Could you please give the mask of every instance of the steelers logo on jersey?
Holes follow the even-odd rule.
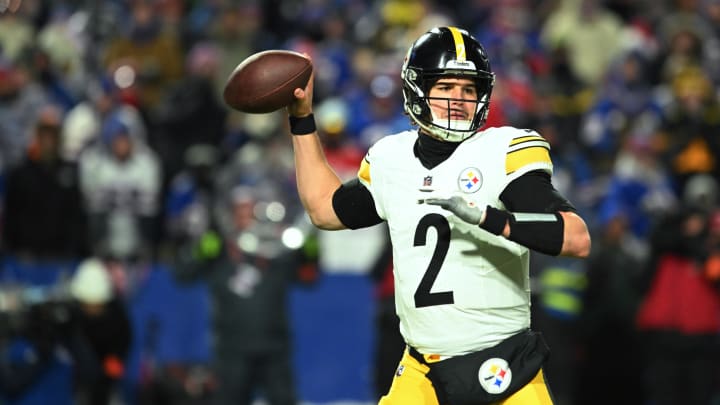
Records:
[[[481,173],[479,169],[472,167],[464,169],[459,175],[458,180],[458,185],[461,191],[465,193],[474,193],[478,191],[481,187],[483,182],[483,178]]]
[[[484,390],[491,394],[498,394],[504,392],[509,386],[512,379],[512,372],[506,360],[499,358],[490,358],[481,365],[478,372],[478,378],[480,383]]]

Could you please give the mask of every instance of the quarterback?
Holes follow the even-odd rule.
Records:
[[[405,112],[417,129],[383,137],[370,148],[360,165],[357,178],[343,184],[325,159],[312,115],[312,78],[305,89],[295,89],[295,100],[288,108],[295,159],[299,195],[313,223],[323,229],[357,229],[387,221],[392,242],[397,314],[400,319],[400,330],[407,345],[388,393],[380,399],[380,404],[553,404],[552,398],[541,369],[549,353],[541,335],[530,329],[529,251],[582,258],[589,254],[591,241],[586,224],[569,201],[557,192],[551,182],[553,168],[548,141],[533,130],[504,127],[482,129],[489,110],[494,77],[484,48],[467,31],[454,27],[437,27],[420,36],[408,50],[401,72]]]

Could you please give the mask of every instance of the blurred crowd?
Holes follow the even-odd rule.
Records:
[[[386,0],[23,0],[16,11],[0,12],[0,247],[3,257],[32,262],[93,263],[107,269],[113,293],[92,298],[106,304],[131,296],[143,263],[212,263],[228,259],[236,268],[227,275],[237,298],[260,292],[265,269],[290,268],[289,277],[277,279],[267,302],[275,302],[290,282],[311,283],[321,273],[339,270],[369,275],[386,242],[381,228],[358,234],[352,245],[373,254],[347,258],[348,234],[318,234],[309,227],[296,196],[291,148],[283,112],[251,116],[226,108],[221,97],[224,81],[239,62],[257,50],[288,49],[309,54],[315,67],[316,121],[331,163],[342,177],[353,177],[365,151],[376,139],[410,127],[402,107],[400,67],[409,43],[432,26],[455,25],[468,29],[487,49],[496,79],[487,126],[533,127],[551,143],[555,186],[581,210],[593,234],[593,255],[585,262],[538,256],[533,269],[536,327],[545,333],[553,351],[547,372],[559,404],[720,404],[720,276],[720,0]],[[125,347],[101,358],[101,374],[118,379]],[[28,385],[0,384],[8,404]],[[214,318],[216,327],[258,315],[241,312],[230,320]],[[238,354],[227,344],[222,353]],[[198,253],[183,259],[181,252]]]

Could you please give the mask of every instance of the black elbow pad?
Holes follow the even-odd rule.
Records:
[[[334,193],[332,201],[334,211],[342,223],[349,229],[357,229],[376,225],[384,221],[378,216],[373,198],[369,190],[356,178],[341,185]]]

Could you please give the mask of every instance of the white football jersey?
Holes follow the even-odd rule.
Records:
[[[400,329],[407,343],[422,353],[455,356],[487,348],[530,326],[529,250],[523,246],[463,221],[440,207],[419,202],[426,198],[459,195],[481,207],[489,206],[505,209],[498,196],[510,182],[529,171],[542,170],[552,174],[548,143],[535,132],[511,127],[489,128],[462,142],[449,158],[432,169],[426,169],[412,151],[418,132],[408,131],[382,138],[369,149],[358,173],[360,180],[371,192],[379,216],[387,221],[393,246],[396,310],[401,320]]]

